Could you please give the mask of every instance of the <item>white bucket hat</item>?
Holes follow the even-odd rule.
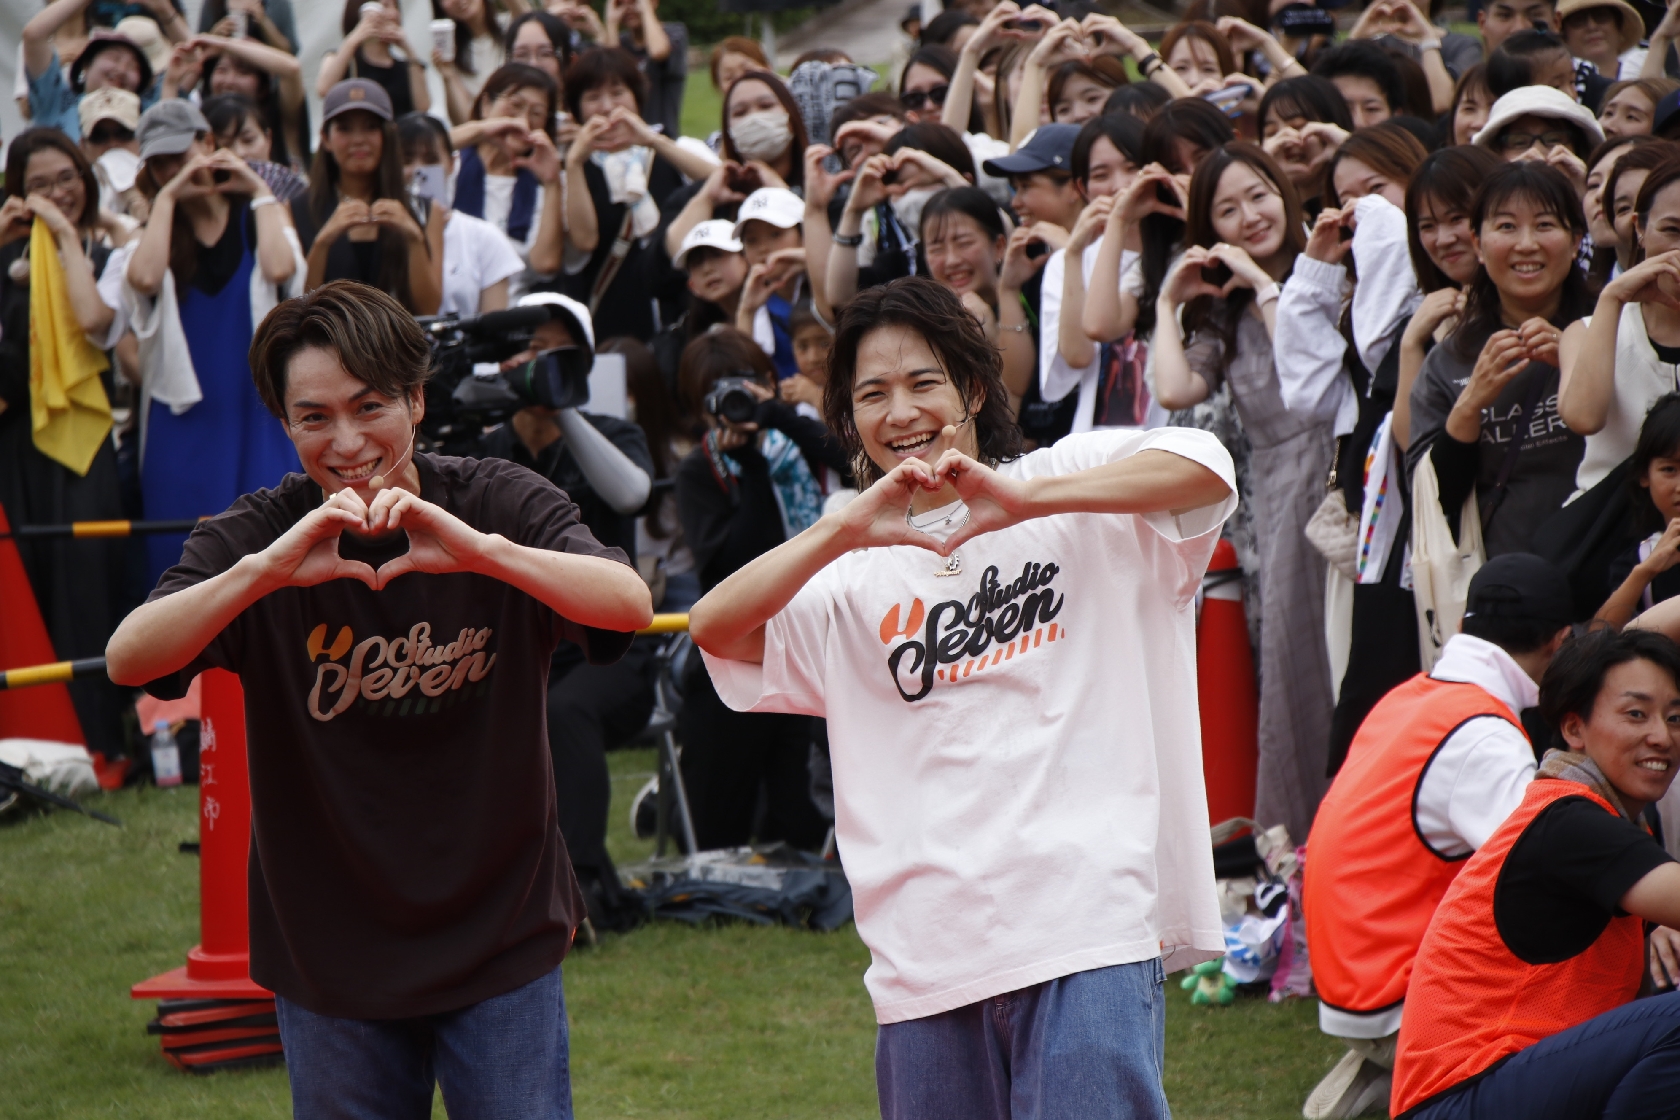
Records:
[[[1596,146],[1604,140],[1602,128],[1589,110],[1562,92],[1550,86],[1525,86],[1509,91],[1496,101],[1483,128],[1472,140],[1475,145],[1491,148],[1504,128],[1515,120],[1527,115],[1538,116],[1560,120],[1575,126],[1584,132],[1591,146]]]

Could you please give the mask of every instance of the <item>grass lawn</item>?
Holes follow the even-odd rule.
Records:
[[[196,788],[134,789],[95,800],[127,825],[121,831],[66,813],[5,818],[0,824],[0,1117],[236,1118],[289,1116],[288,1084],[281,1069],[196,1076],[173,1071],[143,1028],[155,1005],[128,1000],[129,984],[180,964],[197,937],[197,862],[176,845],[195,836]],[[702,930],[661,923],[575,953],[566,967],[576,1111],[581,1118],[875,1117],[872,1070],[873,1020],[861,979],[869,957],[851,926],[829,935],[736,926]],[[1289,1117],[1338,1053],[1316,1030],[1313,1004],[1246,1001],[1227,1009],[1191,1008],[1186,994],[1169,987],[1168,1094],[1179,1120]],[[648,854],[627,829],[628,800],[653,768],[652,753],[616,752],[611,844],[615,857],[627,863]]]

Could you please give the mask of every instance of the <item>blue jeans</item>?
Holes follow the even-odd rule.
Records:
[[[1080,972],[935,1015],[881,1026],[877,1039],[876,1068],[882,1120],[1080,1120],[1100,1117],[1115,1120],[1152,1120],[1171,1116],[1163,1089],[1165,1005],[1163,965],[1158,958],[1147,961]]]
[[[1580,1117],[1601,1117],[1605,1120],[1656,1120],[1674,1117],[1680,1105],[1680,993],[1674,992],[1634,1001],[1543,1040],[1513,1055],[1485,1076],[1414,1114],[1415,1120],[1488,1120],[1522,1117],[1526,1120],[1573,1120]]]
[[[557,969],[512,991],[451,1012],[400,1020],[358,1020],[319,1015],[283,998],[275,999],[291,1088],[295,1120],[430,1120],[434,1083],[440,1085],[450,1120],[572,1120],[568,1039],[561,970]]]

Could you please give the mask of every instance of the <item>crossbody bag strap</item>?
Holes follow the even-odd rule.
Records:
[[[589,311],[594,315],[603,296],[612,283],[625,260],[632,245],[633,210],[627,205],[618,233],[610,248],[608,257],[603,263],[592,287],[588,303]]]

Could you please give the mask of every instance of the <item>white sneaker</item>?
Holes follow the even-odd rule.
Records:
[[[1304,1120],[1344,1120],[1374,1112],[1384,1112],[1389,1099],[1392,1081],[1391,1072],[1351,1049],[1313,1090],[1303,1108]]]

